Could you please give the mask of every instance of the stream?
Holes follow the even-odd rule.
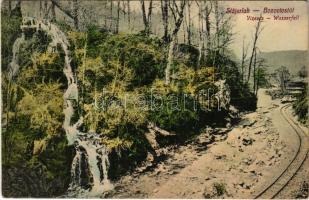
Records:
[[[113,189],[113,185],[108,178],[109,161],[107,148],[100,142],[100,135],[94,132],[84,133],[78,130],[83,123],[83,117],[81,116],[77,122],[72,121],[76,111],[74,107],[78,101],[78,87],[76,78],[71,65],[71,53],[69,49],[70,44],[65,34],[55,25],[45,20],[41,20],[31,19],[33,23],[27,28],[34,28],[45,32],[50,36],[52,40],[49,46],[48,50],[51,51],[56,48],[59,43],[65,54],[65,65],[63,71],[67,81],[67,88],[64,94],[64,111],[63,109],[64,116],[63,129],[65,130],[68,143],[68,145],[74,145],[76,152],[75,156],[71,165],[71,182],[67,192],[66,197],[97,197],[105,192]],[[10,64],[9,75],[10,80],[19,72],[18,57],[19,48],[24,40],[24,35],[15,41],[13,48],[13,58]],[[27,25],[23,25],[24,28]]]

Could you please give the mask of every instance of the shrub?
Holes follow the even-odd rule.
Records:
[[[133,70],[133,78],[130,84],[132,88],[136,86],[140,86],[147,85],[151,83],[158,77],[163,77],[163,73],[164,67],[163,65],[164,61],[163,50],[161,42],[155,38],[146,37],[141,35],[113,35],[106,38],[103,43],[99,44],[100,50],[100,55],[104,63],[105,62],[109,62],[110,60],[114,60],[119,61],[122,66],[129,68]]]
[[[214,183],[213,186],[217,195],[219,196],[223,195],[226,191],[225,184],[221,183]]]

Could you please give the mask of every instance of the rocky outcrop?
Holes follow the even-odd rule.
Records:
[[[221,110],[222,108],[226,110],[229,110],[230,103],[231,97],[231,93],[228,85],[227,85],[225,80],[219,80],[215,82],[215,86],[217,86],[218,90],[218,92],[214,95],[217,97],[218,101],[218,109]]]

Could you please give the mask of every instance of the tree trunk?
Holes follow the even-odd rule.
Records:
[[[48,1],[46,0],[44,0],[44,18],[47,18],[48,16]]]
[[[256,86],[256,53],[257,55],[256,51],[256,47],[255,50],[254,58],[253,69],[253,90],[255,94]]]
[[[149,29],[147,17],[146,15],[145,4],[144,0],[140,0],[142,12],[142,17],[144,25],[144,30],[147,35]]]
[[[202,19],[202,11],[201,13],[202,9],[201,6],[198,5],[199,11],[198,16],[199,16],[198,20],[198,24],[199,38],[199,54],[197,68],[201,67],[200,66],[201,59],[202,57],[202,53],[204,46],[202,34],[203,30],[203,26],[201,28],[202,23],[203,25]]]
[[[8,3],[8,7],[9,15],[11,15],[12,8],[12,4],[11,0],[9,0]]]
[[[241,68],[242,83],[243,81],[244,83],[244,65],[245,61],[244,54],[244,43],[243,45],[243,49],[242,52],[243,50],[242,55]]]
[[[131,21],[130,16],[131,18],[130,14],[131,16],[130,2],[130,0],[127,0],[127,6],[128,20],[128,26],[130,31],[130,25]]]
[[[118,0],[117,5],[117,17],[116,24],[115,33],[118,34],[119,32],[119,28],[120,14],[120,0]]]
[[[260,30],[260,28],[261,18],[260,18],[257,24],[255,32],[253,44],[252,51],[249,63],[248,69],[248,73],[247,82],[249,82],[251,74],[251,71],[253,59],[255,52],[256,48],[256,44],[259,36]]]
[[[39,17],[42,18],[42,0],[40,0],[39,3]]]
[[[259,89],[260,81],[260,77],[259,79],[260,74],[259,73],[259,69],[258,71],[258,78],[256,82],[256,87],[255,96],[257,96],[257,93]]]
[[[78,17],[79,5],[78,0],[73,0],[73,11],[72,13],[74,24],[75,29],[78,30],[79,28],[79,21]]]
[[[104,26],[107,30],[107,17],[105,14],[104,19]],[[104,6],[105,11],[107,11],[107,1],[106,3],[105,1]]]
[[[165,84],[168,85],[170,84],[170,74],[172,63],[173,63],[174,53],[176,39],[176,35],[173,35],[170,42],[169,47],[168,56],[168,60],[167,65],[165,71]]]
[[[255,52],[256,39],[255,38],[253,46],[254,48],[253,47],[252,52],[249,63],[248,70],[247,82],[251,81],[250,80],[251,72],[252,64]]]
[[[205,23],[206,33],[206,37],[207,43],[206,41],[207,47],[208,52],[210,48],[210,21],[209,17],[210,13],[208,9],[208,5],[206,5],[205,12]]]
[[[186,37],[187,29],[187,21],[186,17],[184,17],[183,28],[183,43],[186,44],[187,42],[187,35]]]
[[[140,0],[142,12],[142,16],[144,25],[144,30],[147,35],[150,33],[150,24],[151,20],[152,8],[152,0],[150,0],[149,4],[148,13],[149,14],[146,14],[145,3],[145,1],[144,0]]]
[[[241,69],[242,82],[245,82],[245,60],[247,56],[247,48],[248,50],[247,46],[245,49],[245,39],[243,39],[242,54]]]
[[[187,38],[188,36],[187,40],[189,45],[191,45],[191,12],[190,14],[191,6],[191,2],[188,2],[188,8],[187,6],[188,16],[187,31]]]
[[[173,14],[174,12],[175,22],[175,27],[171,35],[171,40],[169,45],[168,58],[168,62],[165,71],[165,84],[168,85],[170,84],[170,76],[171,66],[173,61],[174,53],[175,46],[177,38],[177,35],[180,29],[182,22],[183,22],[184,14],[183,14],[186,3],[186,1],[184,0],[181,2],[181,6],[180,10],[177,6],[177,12],[178,17],[176,17],[176,10],[172,10]],[[171,9],[173,9],[172,6]],[[176,5],[174,5],[175,6],[176,8]],[[174,3],[175,4],[175,0]]]
[[[153,0],[150,0],[148,10],[148,17],[147,15],[148,24],[149,28],[148,26],[149,32],[151,28],[151,20],[152,14],[153,4]]]
[[[113,26],[113,1],[110,1],[110,19],[111,17],[110,24],[110,31],[114,30],[113,29],[112,24]]]
[[[220,45],[219,42],[220,44],[220,40],[219,27],[219,11],[218,4],[218,0],[215,0],[215,21],[216,37],[216,47],[217,51]]]
[[[53,7],[51,7],[52,21],[56,21],[56,14],[55,7],[56,7],[53,1],[51,6]]]
[[[166,44],[167,44],[169,40],[168,31],[168,0],[161,0],[161,4],[162,20],[163,22],[164,34],[163,38]]]
[[[184,0],[181,3],[181,8],[179,9],[176,4],[175,1],[173,3],[177,10],[172,10],[173,14],[175,18],[175,27],[172,33],[171,40],[169,46],[168,57],[167,61],[167,65],[165,69],[165,84],[168,85],[170,84],[170,77],[172,65],[174,58],[174,51],[176,43],[177,37],[178,32],[181,26],[184,16],[183,14],[186,3],[186,1]],[[171,9],[174,9],[172,6]],[[177,15],[176,17],[176,13],[177,11]]]

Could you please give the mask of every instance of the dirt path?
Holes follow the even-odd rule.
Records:
[[[218,134],[214,136],[214,143],[203,146],[203,143],[195,142],[179,148],[169,151],[168,159],[161,163],[153,170],[142,173],[137,172],[122,178],[116,185],[116,191],[110,196],[116,198],[142,198],[140,197],[154,198],[253,198],[255,194],[263,189],[276,176],[280,173],[292,157],[295,152],[295,145],[297,142],[284,121],[279,112],[279,102],[274,102],[266,95],[264,90],[260,90],[259,94],[258,108],[256,112],[245,115],[239,125],[234,128],[229,132],[222,131]],[[210,137],[206,134],[199,136],[198,141]]]

